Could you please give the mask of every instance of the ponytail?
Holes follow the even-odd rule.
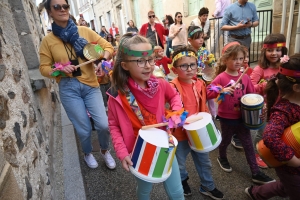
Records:
[[[271,112],[271,109],[276,102],[278,98],[279,94],[279,89],[276,83],[277,78],[272,78],[274,79],[269,80],[266,86],[264,93],[266,94],[267,100],[266,99],[267,107],[267,121],[269,120]]]

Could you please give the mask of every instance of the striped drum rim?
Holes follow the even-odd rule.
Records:
[[[300,158],[300,122],[297,123],[286,129],[282,137],[282,140],[288,145],[293,148],[294,152],[296,157]]]
[[[132,153],[131,158],[133,164],[130,168],[130,170],[134,175],[143,180],[149,182],[153,183],[157,183],[165,181],[170,175],[172,171],[172,165],[176,150],[176,148],[178,143],[175,137],[173,137],[174,142],[176,146],[172,151],[168,153],[168,149],[169,145],[168,140],[168,136],[166,132],[162,130],[154,128],[144,130],[140,130]]]
[[[260,118],[261,113],[262,114],[264,103],[264,99],[261,95],[255,94],[247,94],[241,97],[241,109],[244,126],[249,129],[254,130],[260,129],[265,126],[265,122]]]
[[[214,123],[210,114],[205,112],[201,112],[196,115],[199,115],[203,117],[203,119],[193,123],[182,126],[186,129],[187,135],[191,149],[192,149],[197,152],[202,153],[211,151],[218,147],[222,140],[220,132],[217,129]]]

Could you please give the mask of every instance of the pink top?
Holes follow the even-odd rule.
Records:
[[[264,95],[264,90],[268,80],[270,79],[270,77],[277,74],[279,70],[278,68],[273,68],[267,67],[269,68],[264,69],[259,66],[256,66],[253,70],[253,71],[250,76],[252,84],[253,84],[256,92],[257,93],[261,95]],[[266,80],[261,83],[259,83],[261,79],[262,79]]]
[[[226,94],[225,96],[225,100],[224,100],[219,104],[218,111],[218,116],[228,119],[237,119],[241,118],[240,101],[241,97],[246,94],[252,93],[256,93],[253,85],[251,82],[250,78],[246,75],[245,75],[236,87],[235,91],[232,95]],[[236,81],[237,81],[241,74],[240,72],[238,76],[233,76],[226,73],[227,72],[223,72],[217,76],[207,88],[207,99],[211,99],[215,98],[220,94],[215,91],[211,90],[210,91],[211,86],[221,85],[223,87],[227,85],[231,80]]]
[[[113,92],[110,88],[107,92],[109,96],[108,107],[108,119],[109,127],[113,145],[117,156],[121,161],[132,152],[134,144],[136,139],[130,118],[125,111],[120,97],[117,92]],[[163,79],[159,79],[159,84],[158,97],[160,100],[157,106],[157,110],[156,115],[157,123],[161,123],[163,119],[165,112],[165,102],[169,102],[171,110],[179,110],[182,108],[182,104],[181,99],[179,95],[176,91],[168,82]],[[151,99],[145,96],[145,101],[151,101]]]

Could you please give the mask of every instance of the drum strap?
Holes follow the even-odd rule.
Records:
[[[197,91],[196,85],[196,81],[194,80],[192,80],[192,88],[196,99],[197,105],[197,110],[198,112],[200,108],[200,104],[199,99],[202,97],[198,94],[200,93]],[[180,83],[179,85],[179,82],[177,86],[176,82],[169,82],[174,85],[179,94],[180,94],[183,105],[184,108],[184,103],[182,97],[182,89]],[[174,79],[173,81],[175,81]]]
[[[196,88],[196,84],[194,83],[197,81],[192,80],[193,82],[192,81],[193,86],[193,90],[197,103],[197,111],[199,111],[199,103],[200,105],[199,101],[199,97],[200,98]]]
[[[138,104],[134,96],[128,87],[128,92],[126,94],[126,98],[132,110],[136,115],[140,122],[141,122],[142,126],[143,126],[147,125],[145,124],[143,116]]]

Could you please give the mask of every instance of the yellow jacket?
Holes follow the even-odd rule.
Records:
[[[69,60],[65,47],[61,39],[56,36],[52,32],[43,38],[40,48],[39,55],[40,53],[40,66],[39,68],[42,75],[49,78],[56,78],[56,81],[59,82],[62,76],[54,77],[49,74],[52,69],[51,67],[55,62],[64,64],[68,62]],[[78,32],[80,36],[84,38],[89,42],[96,42],[106,51],[110,52],[111,55],[114,51],[114,49],[112,45],[92,30],[86,27],[82,26],[78,26]],[[91,63],[81,67],[82,75],[76,77],[80,82],[93,87],[98,87],[99,85],[95,72],[93,63]],[[79,57],[78,59],[79,64],[88,61]],[[76,55],[74,48],[72,50],[74,55]],[[72,74],[67,74],[67,76],[72,77]],[[71,48],[71,44],[67,44],[68,47]]]

